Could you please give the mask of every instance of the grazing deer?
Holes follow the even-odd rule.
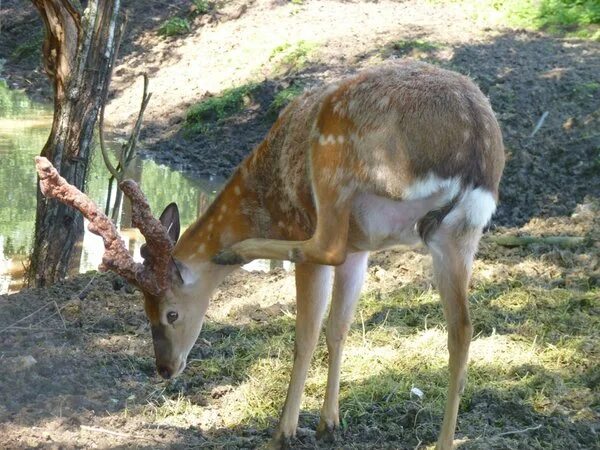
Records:
[[[146,315],[150,321],[158,372],[164,379],[176,376],[184,369],[188,353],[198,337],[212,292],[225,276],[244,263],[259,258],[295,261],[297,304],[295,355],[289,388],[273,447],[282,447],[295,435],[304,383],[326,310],[331,277],[334,272],[332,303],[326,327],[329,366],[326,393],[317,432],[318,438],[330,438],[339,424],[338,399],[342,350],[364,279],[369,252],[398,244],[424,243],[432,254],[435,278],[448,326],[450,388],[437,448],[452,448],[460,396],[465,384],[468,353],[472,332],[466,295],[473,261],[481,234],[495,210],[505,157],[501,133],[488,100],[467,77],[422,63],[404,62],[365,71],[340,82],[308,91],[285,108],[263,142],[241,164],[211,206],[179,239],[178,207],[169,204],[158,225],[134,184],[124,182],[123,190],[138,206],[133,222],[147,236],[144,265],[133,263],[111,223],[90,205],[58,191],[68,189],[47,161],[37,160],[43,191],[78,208],[90,218],[92,228],[104,237],[107,250],[102,265],[125,276],[144,291]]]

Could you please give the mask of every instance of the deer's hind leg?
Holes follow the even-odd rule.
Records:
[[[447,324],[448,334],[449,366],[449,383],[448,394],[442,427],[437,444],[437,449],[448,450],[452,448],[460,399],[465,386],[469,346],[472,336],[472,326],[470,321],[467,290],[470,278],[473,260],[481,234],[481,229],[473,228],[451,227],[443,223],[428,243],[432,256],[435,280],[439,291]]]

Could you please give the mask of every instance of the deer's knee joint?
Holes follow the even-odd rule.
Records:
[[[288,251],[288,259],[290,262],[297,263],[301,263],[305,261],[305,256],[301,249],[297,247],[295,247]]]
[[[325,265],[336,266],[340,265],[344,263],[346,259],[346,254],[345,250],[333,249],[335,250],[329,250],[321,251],[319,257],[320,263]]]
[[[341,327],[331,327],[326,329],[326,342],[329,349],[335,348],[335,347],[339,346],[344,343],[347,334],[349,329],[349,325],[345,325]]]
[[[335,253],[328,255],[329,266],[330,265],[336,266],[344,263],[346,259],[346,252],[335,252]]]
[[[320,248],[311,243],[307,246],[295,247],[291,248],[288,252],[288,260],[294,263],[312,262],[318,264],[336,266],[342,264],[346,258],[346,251],[330,250]]]
[[[452,324],[448,327],[449,337],[452,341],[459,343],[467,341],[470,341],[473,333],[473,328],[470,320],[467,316],[457,320]]]

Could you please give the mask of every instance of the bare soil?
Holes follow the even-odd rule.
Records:
[[[501,123],[509,157],[501,190],[501,205],[492,225],[499,231],[540,235],[566,234],[586,237],[586,245],[570,250],[547,247],[507,249],[484,243],[474,279],[511,277],[517,271],[543,288],[589,289],[600,284],[598,235],[597,210],[588,208],[600,194],[600,45],[596,42],[559,38],[536,32],[506,29],[483,20],[476,20],[458,4],[410,1],[305,1],[298,5],[276,0],[227,1],[210,14],[191,19],[192,32],[184,37],[162,38],[156,34],[161,22],[175,14],[187,15],[189,1],[125,1],[130,11],[130,23],[114,78],[109,114],[116,129],[130,123],[141,97],[140,73],[149,72],[153,97],[147,112],[142,142],[143,155],[196,176],[227,176],[263,137],[276,117],[268,108],[277,92],[295,83],[308,86],[332,80],[387,59],[409,57],[422,59],[470,75],[489,97]],[[206,378],[191,366],[183,377],[171,383],[160,380],[155,373],[149,330],[142,309],[140,295],[114,275],[89,273],[44,290],[28,290],[0,298],[0,362],[4,369],[0,379],[0,448],[254,448],[265,443],[276,422],[268,426],[225,426],[227,410],[221,408],[223,396],[240,380]],[[543,415],[525,404],[496,396],[492,390],[479,392],[461,409],[458,438],[468,436],[463,448],[528,448],[583,449],[599,448],[599,400],[587,419],[576,420],[560,411]],[[293,313],[293,275],[279,270],[269,274],[239,273],[228,279],[217,293],[209,312],[208,326],[189,358],[234,358],[212,351],[212,344],[251,323],[268,324],[271,318]],[[413,448],[434,443],[441,416],[423,412],[410,403],[401,411],[378,411],[375,403],[364,420],[347,428],[334,448]],[[38,35],[41,24],[29,2],[4,0],[1,6],[0,58],[6,59],[2,74],[12,86],[26,89],[34,98],[50,100],[51,93],[35,52],[15,58],[14,49]],[[260,88],[244,111],[212,126],[212,133],[189,136],[182,127],[188,106],[229,87],[259,80]],[[390,250],[372,256],[366,290],[387,293],[404,284],[429,289],[429,260],[422,252],[399,253]],[[294,71],[276,71],[268,60],[275,46],[300,39],[318,43],[318,50],[306,66]],[[185,425],[155,425],[152,406],[182,396],[204,409],[202,415]],[[314,448],[315,411],[301,414],[298,448]],[[548,270],[543,264],[525,268],[519,263],[534,251],[542,262],[556,263],[560,269]],[[401,430],[384,428],[366,417],[396,416]],[[533,130],[546,111],[548,116],[535,136]],[[598,395],[597,380],[592,392]]]
[[[12,449],[31,448],[255,448],[265,444],[274,430],[276,416],[265,426],[250,424],[230,426],[227,395],[245,381],[243,374],[207,376],[203,369],[204,361],[213,359],[227,361],[237,356],[218,343],[225,339],[233,339],[249,327],[267,336],[272,322],[295,312],[293,274],[279,269],[269,274],[239,272],[228,278],[214,296],[205,327],[190,356],[189,366],[183,376],[171,382],[160,379],[155,372],[150,333],[143,311],[141,295],[113,274],[88,273],[46,289],[32,289],[0,298],[0,360],[4,369],[0,387],[0,448]],[[598,449],[599,391],[592,364],[589,384],[596,399],[593,407],[560,407],[551,413],[538,411],[515,396],[489,388],[476,391],[461,408],[457,438],[466,449],[546,448],[559,449]],[[541,245],[534,248],[503,248],[484,242],[475,268],[474,283],[511,279],[545,290],[559,286],[573,290],[574,297],[585,288],[599,284],[599,247],[561,250]],[[338,435],[337,444],[319,444],[319,448],[415,448],[434,443],[442,416],[409,401],[399,409],[385,410],[385,403],[373,402]],[[422,252],[383,251],[372,256],[364,292],[384,297],[402,286],[427,291],[430,286],[430,258]],[[299,436],[294,442],[294,448],[314,448],[318,410],[301,412]],[[583,227],[586,236],[600,233],[600,222],[591,223],[589,215]],[[366,321],[369,325],[383,322],[391,310],[383,310]],[[476,333],[496,333],[485,322],[475,319]],[[183,423],[168,423],[169,406]],[[596,301],[589,313],[598,315],[600,303]],[[188,413],[174,408],[191,408],[187,401],[196,408]]]

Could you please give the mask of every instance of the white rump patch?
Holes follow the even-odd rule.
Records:
[[[443,204],[450,202],[459,192],[460,188],[460,177],[453,177],[444,179],[430,172],[426,177],[419,179],[404,189],[404,198],[407,200],[417,200],[425,198],[437,193],[441,194],[440,203]]]
[[[461,197],[454,209],[444,218],[443,222],[449,224],[456,224],[463,220],[475,228],[484,228],[490,220],[496,209],[496,202],[491,192],[485,189],[479,188],[472,189],[468,189]]]

